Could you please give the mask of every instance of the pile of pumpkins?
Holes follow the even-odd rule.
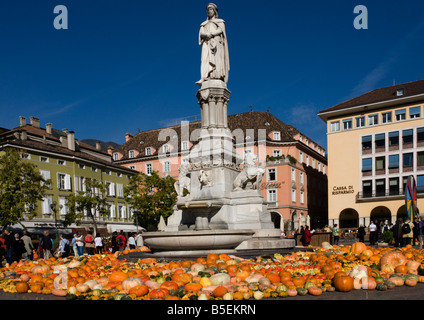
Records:
[[[246,259],[231,255],[217,253],[191,260],[160,261],[154,258],[147,258],[130,261],[127,255],[122,253],[86,256],[74,258],[21,261],[0,269],[0,287],[4,292],[23,293],[51,294],[66,299],[116,300],[241,300],[291,297],[299,295],[308,295],[316,296],[336,291],[347,292],[354,290],[388,290],[400,286],[414,286],[424,282],[424,275],[421,276],[424,251],[408,246],[401,248],[378,247],[373,249],[360,242],[348,246],[319,247],[311,251],[299,251],[287,255],[275,254]]]

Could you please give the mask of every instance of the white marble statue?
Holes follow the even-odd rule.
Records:
[[[227,85],[230,66],[229,65],[229,59],[227,38],[225,30],[225,21],[221,19],[218,19],[218,9],[216,5],[212,3],[207,5],[207,20],[202,23],[199,32],[199,43],[202,47],[201,60],[201,79],[196,83],[201,85],[205,80],[216,79],[224,81]]]
[[[236,191],[251,189],[258,190],[264,174],[264,169],[260,168],[256,164],[258,160],[257,156],[254,153],[250,152],[245,155],[243,168],[241,172],[237,176],[233,184],[233,190]],[[251,182],[251,187],[248,188],[248,183]]]
[[[189,171],[189,165],[187,162],[183,162],[179,168],[179,175],[178,180],[174,185],[176,192],[179,197],[183,197],[184,191],[185,188],[189,193],[190,191],[190,187],[191,183],[190,178],[188,175]]]

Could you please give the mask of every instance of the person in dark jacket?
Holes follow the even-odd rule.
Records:
[[[302,238],[303,246],[307,247],[310,244],[313,234],[314,233],[309,230],[309,226],[306,226],[304,230]]]
[[[365,243],[363,242],[366,240],[364,240],[366,232],[365,229],[364,225],[361,225],[358,229],[357,238],[358,236],[359,242]]]
[[[41,242],[40,244],[43,250],[43,258],[46,260],[52,257],[52,247],[53,249],[52,241],[49,235],[49,231],[46,230],[41,238],[40,242]]]
[[[25,251],[25,247],[23,242],[18,233],[16,233],[12,244],[13,250],[13,261],[19,262],[22,258],[22,255]]]
[[[400,242],[402,237],[401,230],[400,225],[401,227],[402,221],[399,219],[398,219],[391,229],[393,233],[394,241],[394,245],[395,247],[399,247],[400,246]]]
[[[14,237],[10,231],[10,230],[6,228],[4,231],[5,237],[5,241],[4,243],[6,247],[6,262],[9,264],[13,263],[13,247]]]

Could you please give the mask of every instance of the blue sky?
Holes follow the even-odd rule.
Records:
[[[199,24],[206,19],[205,6],[210,1],[192,0],[177,1],[115,0],[1,0],[0,7],[0,127],[13,128],[19,125],[19,116],[38,116],[43,127],[50,122],[57,129],[67,128],[76,132],[76,138],[80,140],[88,138],[123,143],[127,132],[135,134],[140,130],[147,130],[177,123],[178,119],[201,114],[195,97],[200,73],[200,47],[198,43]],[[219,17],[225,19],[230,53],[230,71],[228,88],[232,92],[228,108],[230,114],[249,111],[249,106],[258,111],[266,111],[270,106],[270,112],[286,123],[292,125],[326,148],[326,126],[317,115],[319,111],[376,88],[424,78],[424,2],[412,0],[398,1],[386,0],[282,1],[222,0],[215,1],[219,9]],[[56,30],[52,24],[56,16],[52,11],[56,5],[65,5],[68,10],[69,30]],[[356,16],[353,11],[356,5],[365,5],[368,10],[368,30],[356,30],[352,24]]]

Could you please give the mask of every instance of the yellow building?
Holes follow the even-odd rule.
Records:
[[[371,220],[380,224],[386,220],[394,224],[397,219],[403,219],[407,217],[405,206],[405,182],[411,174],[417,183],[418,195],[417,207],[419,211],[424,208],[420,200],[424,195],[424,79],[374,90],[319,112],[318,116],[327,124],[328,173],[329,224],[338,224],[342,228],[354,228],[360,225],[368,226]]]

